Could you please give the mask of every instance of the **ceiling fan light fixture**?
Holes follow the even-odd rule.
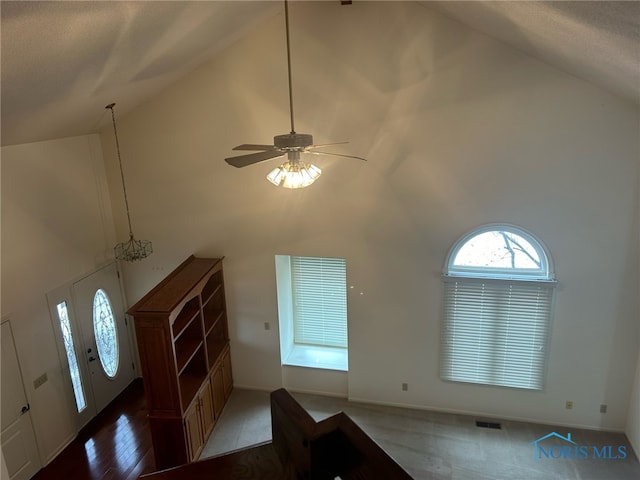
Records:
[[[284,163],[270,172],[266,178],[273,184],[280,187],[292,189],[304,188],[312,184],[321,174],[321,169],[313,164],[293,160]]]
[[[255,151],[256,153],[247,154],[225,158],[228,164],[237,168],[244,167],[287,155],[288,160],[277,168],[273,170],[267,175],[267,179],[276,186],[292,189],[302,188],[311,185],[321,174],[321,169],[311,163],[300,162],[300,154],[305,153],[319,155],[327,155],[339,157],[367,160],[361,157],[315,150],[324,147],[346,143],[342,142],[318,145],[314,145],[312,135],[295,132],[294,119],[290,42],[288,0],[284,0],[287,63],[290,123],[291,129],[289,134],[275,135],[273,145],[253,144],[243,144],[236,146],[232,150],[244,150]]]

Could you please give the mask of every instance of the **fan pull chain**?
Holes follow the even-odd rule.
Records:
[[[284,0],[285,12],[286,34],[287,60],[288,71],[289,93],[290,118],[291,128],[291,134],[295,134],[294,121],[293,103],[292,82],[291,64],[290,43],[289,24],[288,5],[288,1]]]

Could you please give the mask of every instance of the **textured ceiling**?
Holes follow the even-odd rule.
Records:
[[[502,1],[486,2],[482,1],[422,2],[471,27],[500,40],[563,70],[640,104],[640,2],[636,1]]]
[[[3,146],[97,132],[108,120],[103,106],[117,100],[118,116],[151,97],[239,38],[264,19],[282,11],[282,2],[266,1],[85,1],[32,2],[3,0],[0,4],[1,20],[1,136]],[[640,106],[640,2],[567,2],[561,1],[439,2],[421,1],[425,7],[432,8],[578,77],[585,79]]]
[[[97,132],[109,119],[103,107],[115,100],[118,116],[148,99],[192,70],[240,37],[267,16],[281,12],[281,4],[272,2],[170,1],[5,1],[0,2],[1,22],[1,98],[2,145],[15,144]]]

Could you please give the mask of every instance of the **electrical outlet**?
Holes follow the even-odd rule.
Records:
[[[573,402],[571,401],[566,401],[565,408],[568,409],[572,409],[573,407]]]
[[[600,413],[607,413],[607,405],[605,404],[601,404],[600,407]]]
[[[46,372],[45,373],[38,377],[33,381],[34,389],[36,389],[46,382],[47,382],[48,378]]]
[[[266,330],[270,330],[270,323],[268,322],[264,322],[264,329]]]
[[[408,391],[408,383],[402,383],[402,391]]]

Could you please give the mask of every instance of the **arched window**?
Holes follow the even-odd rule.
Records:
[[[458,240],[449,253],[444,270],[444,311],[441,335],[441,358],[440,375],[443,380],[541,390],[543,386],[546,360],[546,352],[553,293],[555,283],[550,257],[542,243],[529,233],[515,226],[493,224],[476,229]]]

